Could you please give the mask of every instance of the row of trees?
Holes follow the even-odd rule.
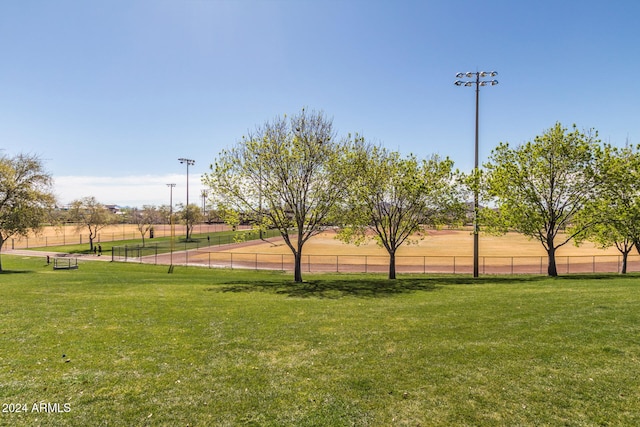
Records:
[[[75,223],[79,232],[88,231],[90,250],[94,249],[94,242],[100,230],[109,225],[122,223],[124,219],[130,223],[135,224],[141,235],[143,245],[146,236],[154,224],[166,223],[170,221],[170,210],[168,206],[145,206],[141,209],[135,208],[125,210],[118,216],[93,197],[86,197],[73,201],[67,210],[56,209],[56,201],[53,190],[53,181],[51,175],[47,173],[41,160],[36,155],[20,154],[13,157],[0,156],[0,254],[5,243],[14,236],[26,236],[30,232],[39,230],[43,224],[52,224]],[[204,216],[198,205],[181,206],[174,216],[173,221],[185,223],[187,231],[187,239],[189,239],[194,225],[208,219],[212,219],[217,213],[210,211],[208,218]],[[0,257],[0,271],[2,271],[2,263]]]
[[[555,257],[557,249],[572,241],[578,244],[588,239],[607,247],[615,245],[623,255],[625,273],[627,257],[633,246],[640,250],[640,156],[637,147],[621,148],[599,142],[596,131],[579,132],[574,125],[570,131],[558,123],[530,142],[515,147],[501,142],[492,152],[482,171],[464,174],[454,169],[451,159],[436,156],[421,160],[412,155],[406,156],[369,143],[360,134],[338,138],[332,127],[332,121],[321,112],[309,112],[303,109],[299,114],[277,118],[259,127],[232,147],[221,152],[202,181],[213,190],[219,208],[229,223],[234,223],[241,216],[250,217],[257,228],[277,227],[295,258],[294,281],[302,281],[301,261],[304,244],[328,226],[338,226],[341,240],[358,244],[369,238],[375,239],[389,253],[389,278],[395,278],[395,255],[399,247],[421,237],[425,227],[460,223],[466,220],[471,192],[478,192],[483,202],[479,218],[484,231],[496,233],[516,231],[539,241],[548,253],[548,275],[557,276]]]
[[[295,115],[279,117],[263,125],[220,154],[203,179],[218,206],[217,212],[231,225],[248,220],[258,229],[277,228],[295,258],[294,280],[302,281],[301,261],[304,243],[330,226],[338,228],[341,240],[358,244],[373,238],[389,253],[389,278],[395,278],[395,255],[399,247],[422,238],[425,227],[466,222],[471,192],[479,193],[484,207],[479,213],[483,231],[498,233],[516,231],[539,241],[548,253],[548,275],[557,276],[555,256],[557,249],[570,242],[594,241],[603,247],[616,246],[623,256],[622,272],[626,272],[627,256],[634,247],[640,252],[640,154],[637,147],[617,147],[599,142],[596,131],[579,132],[574,125],[570,131],[558,123],[530,142],[513,147],[508,143],[500,143],[492,152],[481,172],[465,174],[455,170],[452,160],[434,155],[427,159],[419,159],[412,155],[404,156],[368,142],[360,135],[337,136],[330,120],[320,112],[303,111]],[[0,248],[10,236],[25,234],[46,221],[55,201],[51,189],[51,179],[36,156],[0,157]],[[100,226],[110,223],[105,207],[92,198],[84,198],[71,204],[70,218],[89,229],[91,246]],[[131,214],[144,238],[160,209],[147,207]],[[194,224],[202,219],[198,208],[194,205],[183,209],[183,218]]]
[[[151,232],[154,225],[170,223],[172,221],[170,207],[164,206],[143,205],[142,209],[136,208],[128,208],[116,214],[103,204],[99,202],[93,197],[85,197],[71,202],[68,210],[57,222],[65,221],[75,223],[78,231],[88,231],[90,250],[93,250],[94,242],[101,230],[110,225],[124,223],[134,224],[140,234],[143,247],[145,244],[145,236]],[[190,239],[195,225],[204,221],[205,217],[200,208],[196,205],[191,204],[187,206],[182,206],[173,216],[173,223],[183,223],[186,227],[186,240]]]
[[[210,173],[203,176],[203,182],[213,190],[209,193],[216,195],[219,210],[225,213],[226,222],[234,223],[240,215],[252,217],[257,228],[278,228],[294,257],[294,281],[302,282],[301,262],[304,243],[330,226],[339,226],[341,240],[358,244],[372,237],[390,253],[389,278],[395,279],[395,254],[399,247],[412,242],[425,226],[462,221],[465,209],[462,175],[453,170],[453,161],[435,156],[425,161],[410,155],[405,158],[382,147],[369,144],[359,135],[338,138],[332,127],[332,122],[321,113],[303,111],[291,117],[280,117],[258,128],[230,149],[221,152]]]

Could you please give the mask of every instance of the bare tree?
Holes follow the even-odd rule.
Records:
[[[142,209],[138,209],[136,208],[132,210],[131,215],[132,220],[136,225],[136,227],[140,233],[143,247],[145,246],[145,237],[148,232],[151,237],[151,230],[153,229],[153,225],[161,223],[163,214],[156,206],[144,205]]]
[[[113,214],[102,204],[97,201],[94,196],[90,196],[75,200],[71,203],[70,210],[70,218],[78,224],[76,228],[79,232],[86,228],[89,233],[89,238],[90,250],[93,251],[94,247],[94,241],[97,237],[100,230],[113,223],[115,219]]]

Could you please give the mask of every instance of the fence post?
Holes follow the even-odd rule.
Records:
[[[542,274],[543,268],[543,258],[541,255],[540,260],[540,273],[538,274]]]

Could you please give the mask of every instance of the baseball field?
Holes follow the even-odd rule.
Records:
[[[293,256],[282,238],[271,238],[266,241],[254,240],[228,245],[216,244],[216,236],[229,228],[221,224],[197,225],[193,233],[200,240],[187,251],[185,246],[177,245],[175,253],[151,252],[158,239],[172,235],[168,225],[153,226],[156,240],[145,238],[146,256],[136,255],[140,262],[163,264],[186,264],[219,267],[282,270],[293,270]],[[396,255],[397,273],[471,273],[473,264],[473,236],[469,230],[429,230],[419,236],[414,236],[409,244],[402,245]],[[303,270],[309,272],[385,272],[388,268],[389,257],[384,248],[369,240],[358,246],[337,240],[335,230],[328,230],[312,238],[305,244],[303,251]],[[548,260],[546,252],[540,243],[517,233],[498,236],[480,233],[479,267],[481,274],[545,274]],[[556,258],[559,273],[585,273],[620,272],[622,260],[620,253],[613,247],[602,249],[588,241],[577,247],[571,242],[557,249]],[[63,229],[56,227],[46,228],[41,234],[10,243],[17,247],[50,246],[55,243],[80,243],[88,245],[88,236],[74,227],[68,226]],[[141,244],[140,234],[134,225],[122,224],[108,227],[100,231],[97,242],[108,242],[108,248],[125,239],[127,246]],[[628,271],[640,271],[640,255],[633,251],[629,259]],[[176,226],[175,237],[179,241],[184,232],[183,226]],[[228,236],[225,242],[234,240]],[[565,237],[560,235],[558,241]]]

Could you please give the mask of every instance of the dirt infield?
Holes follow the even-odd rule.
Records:
[[[400,246],[396,256],[473,256],[473,236],[471,232],[462,230],[429,230],[426,236],[413,244]],[[538,241],[532,240],[518,233],[509,233],[503,236],[480,235],[479,241],[480,255],[488,257],[517,256],[546,256],[546,252]],[[387,256],[386,250],[378,245],[373,241],[367,241],[364,245],[357,246],[337,240],[335,231],[326,231],[308,240],[304,247],[304,253],[311,255],[376,255]],[[276,254],[291,254],[290,250],[281,238],[268,243],[257,241],[252,244],[221,249],[228,252],[261,253]],[[557,251],[557,255],[564,256],[618,255],[616,248],[600,249],[593,244],[588,242],[578,247],[570,243],[562,247]]]
[[[257,241],[203,248],[192,251],[155,256],[133,261],[180,265],[198,265],[213,268],[239,268],[280,270],[287,271],[293,269],[293,257],[290,250],[281,238],[273,238],[267,242]],[[396,259],[397,273],[471,273],[473,266],[473,236],[467,231],[442,230],[429,232],[428,236],[414,244],[400,247]],[[336,239],[334,231],[327,231],[309,240],[305,246],[303,256],[303,272],[387,272],[389,259],[385,250],[372,241],[359,246],[344,243]],[[480,270],[482,274],[546,274],[547,260],[546,253],[540,244],[516,233],[503,236],[480,236]],[[567,245],[558,250],[557,265],[560,274],[571,273],[616,272],[620,269],[621,260],[618,252],[613,247],[603,251],[592,244],[586,244],[579,247]],[[640,271],[640,256],[635,255],[630,258],[629,271]]]
[[[273,238],[266,241],[256,241],[200,248],[196,250],[178,252],[126,259],[125,261],[172,265],[190,265],[217,268],[265,269],[289,271],[293,269],[294,261],[290,250],[282,238]],[[417,237],[412,244],[406,244],[399,248],[396,258],[397,273],[458,273],[471,274],[473,267],[473,234],[468,230],[430,230],[423,236]],[[303,252],[303,272],[372,272],[387,273],[389,258],[384,249],[371,240],[359,246],[345,243],[336,238],[336,231],[328,230],[312,238],[305,244]],[[546,274],[547,255],[540,243],[516,233],[509,233],[503,236],[480,235],[479,256],[481,274],[500,274],[509,273]],[[601,249],[589,242],[577,247],[570,242],[557,250],[557,266],[559,274],[574,273],[617,272],[621,266],[621,256],[615,248]],[[55,240],[69,244],[82,239],[74,226],[70,225],[64,227],[48,227],[38,236],[20,241],[21,245],[5,245],[5,250],[28,248],[32,246],[44,246],[43,242],[36,244],[38,239],[50,243]],[[116,241],[124,238],[139,239],[140,235],[135,225],[121,224],[102,229],[100,241]],[[196,233],[216,232],[228,229],[224,224],[196,225]],[[640,271],[640,256],[634,253],[629,260],[628,271]],[[170,235],[170,226],[154,226],[157,237]],[[177,227],[176,235],[183,230]]]

